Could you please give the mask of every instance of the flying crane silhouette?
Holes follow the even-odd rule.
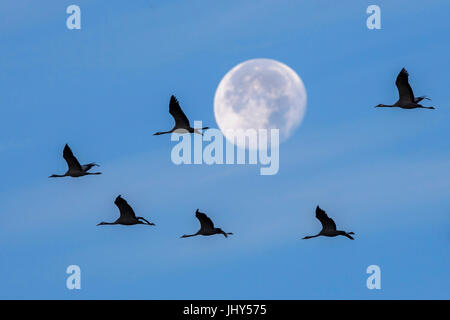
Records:
[[[161,132],[157,132],[153,135],[159,135],[172,133],[178,130],[185,130],[189,132],[189,133],[193,133],[202,134],[199,130],[205,130],[210,128],[208,127],[204,127],[200,129],[195,129],[190,126],[189,120],[184,113],[181,108],[177,99],[172,95],[170,100],[169,107],[169,112],[175,120],[175,124],[173,128],[169,131]]]
[[[72,151],[68,145],[66,144],[63,151],[63,156],[68,165],[68,169],[66,173],[62,175],[54,174],[50,176],[50,178],[63,177],[68,177],[66,176],[75,177],[79,177],[87,175],[98,175],[102,172],[87,172],[94,166],[99,166],[95,163],[92,163],[81,165],[74,155],[73,155]]]
[[[198,235],[209,236],[217,234],[222,234],[226,237],[228,237],[228,235],[232,235],[233,233],[228,232],[228,233],[219,228],[215,228],[213,223],[211,219],[204,213],[201,212],[197,209],[195,214],[201,225],[200,230],[198,231],[194,234],[181,236],[181,238],[193,237]]]
[[[105,225],[114,225],[118,224],[125,225],[134,225],[139,224],[150,225],[154,226],[156,224],[148,222],[145,218],[141,217],[136,217],[134,211],[130,205],[128,204],[126,200],[119,195],[115,200],[115,204],[119,209],[120,213],[120,217],[114,222],[101,222],[96,226]]]
[[[408,79],[409,75],[405,68],[403,68],[398,75],[396,81],[396,85],[398,89],[399,95],[399,100],[392,105],[379,104],[375,107],[398,107],[404,109],[413,109],[417,108],[430,109],[436,109],[433,107],[426,107],[418,103],[425,99],[430,100],[428,97],[424,96],[415,97],[412,89],[409,83]]]
[[[350,235],[354,235],[353,231],[348,233],[344,231],[336,230],[336,225],[334,221],[330,218],[328,216],[324,210],[322,210],[318,205],[316,208],[316,218],[320,221],[322,225],[322,229],[317,235],[304,237],[303,239],[308,239],[317,237],[321,236],[334,237],[340,235],[345,236],[350,239],[353,240],[355,239]]]

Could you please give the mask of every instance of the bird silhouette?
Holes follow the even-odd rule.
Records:
[[[136,217],[134,211],[130,205],[128,204],[126,200],[119,195],[114,201],[115,205],[119,208],[120,213],[120,217],[114,222],[101,222],[96,226],[105,225],[114,225],[118,224],[125,225],[134,225],[139,224],[150,225],[154,226],[156,224],[148,222],[145,218],[141,217]]]
[[[308,239],[317,237],[321,236],[334,237],[340,235],[345,236],[350,239],[353,240],[355,239],[350,235],[354,235],[353,231],[348,233],[344,231],[336,230],[336,225],[334,221],[330,218],[328,216],[324,210],[322,210],[318,205],[316,208],[316,218],[320,221],[322,225],[322,229],[317,235],[304,237],[303,239]]]
[[[228,233],[219,228],[215,228],[213,223],[211,219],[204,213],[201,212],[197,209],[195,214],[200,223],[200,230],[198,231],[194,234],[181,236],[181,238],[193,237],[198,235],[209,236],[217,234],[222,234],[226,237],[228,237],[228,235],[232,235],[233,233],[228,232]]]
[[[398,75],[396,81],[396,85],[398,89],[399,95],[399,100],[392,105],[379,104],[375,107],[398,107],[404,109],[413,109],[417,108],[430,109],[436,109],[433,107],[427,107],[418,103],[425,99],[430,100],[428,97],[424,96],[415,97],[412,89],[409,83],[408,79],[409,75],[405,68],[403,68]]]
[[[178,132],[183,133],[182,131],[186,130],[187,132],[192,133],[203,134],[198,130],[205,130],[210,128],[208,127],[204,127],[200,129],[195,129],[190,126],[189,120],[184,113],[181,108],[177,99],[172,95],[170,100],[169,107],[169,112],[175,120],[175,124],[173,128],[169,131],[161,132],[157,132],[153,135],[159,135],[172,133],[177,131]]]
[[[95,163],[92,163],[81,165],[74,155],[73,155],[72,151],[68,145],[66,144],[63,151],[63,156],[68,165],[68,169],[66,173],[62,175],[54,174],[50,176],[50,178],[63,177],[68,177],[66,176],[75,177],[79,177],[87,175],[98,175],[102,172],[88,172],[93,166],[99,166]]]

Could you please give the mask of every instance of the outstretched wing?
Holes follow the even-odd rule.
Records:
[[[136,216],[133,210],[126,200],[121,197],[121,195],[119,195],[115,200],[115,205],[119,208],[120,214],[120,218],[136,218]]]
[[[169,112],[173,117],[175,121],[175,126],[179,128],[183,128],[190,127],[190,124],[188,119],[182,110],[177,99],[172,95],[170,100],[169,107]]]
[[[75,170],[82,171],[82,168],[80,164],[73,154],[69,146],[66,144],[63,151],[63,156],[67,163],[69,170]]]
[[[201,225],[201,229],[204,230],[209,230],[214,229],[214,225],[211,219],[204,213],[198,211],[198,209],[197,208],[196,215],[196,216],[199,221]]]
[[[317,205],[316,212],[316,218],[321,222],[323,230],[336,230],[336,225],[334,221],[330,218],[329,218],[324,210],[323,210],[318,206]]]
[[[403,68],[397,77],[396,81],[396,85],[398,89],[399,93],[399,101],[406,102],[406,103],[410,102],[414,102],[414,96],[413,91],[408,81],[408,77],[409,75],[405,68]]]

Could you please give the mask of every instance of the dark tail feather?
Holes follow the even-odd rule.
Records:
[[[156,224],[152,223],[151,223],[144,218],[142,217],[137,217],[138,220],[143,220],[144,221],[149,225],[153,225],[153,226]]]
[[[354,238],[350,235],[355,233],[351,232],[349,233],[344,234],[346,237],[352,240],[354,240]]]
[[[195,133],[199,134],[203,136],[203,133],[198,130],[205,130],[210,128],[208,127],[204,127],[200,129],[194,129],[194,133]]]
[[[425,99],[426,100],[431,100],[429,97],[425,96],[419,96],[421,97],[416,97],[414,102],[417,103]]]

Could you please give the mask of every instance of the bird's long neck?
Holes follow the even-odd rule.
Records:
[[[50,178],[65,177],[66,177],[66,174],[62,175],[54,174],[49,177]]]
[[[320,232],[319,234],[311,236],[306,236],[302,239],[309,239],[314,238],[320,236]]]
[[[389,105],[381,104],[376,107],[394,107],[394,105]]]
[[[103,225],[115,225],[119,223],[116,222],[102,222],[98,224],[98,226]]]
[[[171,129],[173,130],[162,132],[157,132],[153,135],[156,135],[169,134],[173,132],[175,130]]]
[[[184,235],[180,237],[183,238],[184,238],[196,236],[200,233],[198,231],[197,233],[188,235]]]

